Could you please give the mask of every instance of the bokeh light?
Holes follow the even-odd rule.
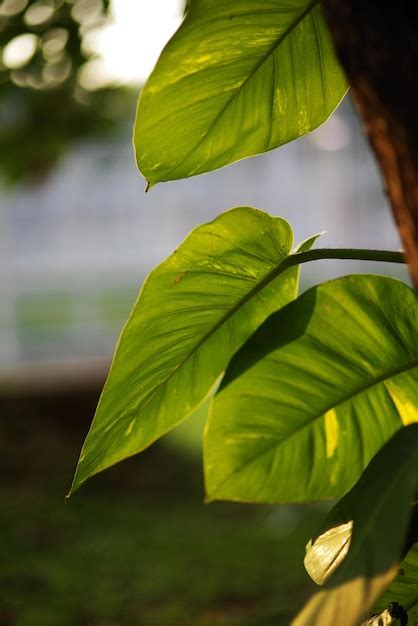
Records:
[[[38,46],[39,39],[35,34],[27,33],[18,36],[11,40],[5,47],[3,51],[2,60],[5,67],[11,69],[15,69],[23,67],[31,60],[35,53]]]
[[[155,0],[151,2],[132,2],[132,0],[113,0],[111,7],[111,19],[104,27],[93,30],[87,35],[84,44],[84,49],[90,53],[98,53],[99,61],[94,66],[97,81],[98,74],[102,83],[113,82],[140,84],[144,82],[151,71],[163,47],[175,31],[181,22],[184,6],[184,0]]]

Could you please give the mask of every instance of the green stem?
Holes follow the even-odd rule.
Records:
[[[395,263],[407,263],[403,252],[380,250],[341,248],[324,248],[291,254],[287,257],[282,265],[289,267],[311,261],[326,259],[339,259],[354,260],[371,261]]]

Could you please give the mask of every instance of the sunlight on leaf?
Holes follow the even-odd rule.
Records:
[[[318,0],[290,0],[285,3],[281,0],[234,0],[228,3],[221,0],[196,0],[191,3],[184,23],[165,48],[139,99],[134,139],[138,167],[151,186],[159,182],[184,178],[216,169],[240,159],[270,150],[309,132],[324,122],[338,105],[346,91],[345,78],[336,58]]]
[[[246,343],[231,362],[211,407],[205,441],[205,478],[208,499],[226,499],[263,502],[302,502],[341,496],[352,486],[375,453],[406,422],[405,413],[393,399],[393,390],[397,388],[404,407],[408,405],[408,422],[418,420],[418,302],[413,291],[403,283],[386,277],[360,275],[345,277],[314,287],[268,319]]]
[[[196,228],[173,254],[152,272],[146,280],[119,341],[112,366],[100,400],[94,420],[81,454],[73,485],[73,491],[90,476],[143,449],[193,413],[208,396],[234,353],[269,315],[297,296],[299,270],[296,266],[280,274],[283,261],[288,257],[293,245],[292,229],[286,221],[252,208],[238,207],[223,214],[212,222]],[[315,236],[302,246],[307,249],[314,242]]]

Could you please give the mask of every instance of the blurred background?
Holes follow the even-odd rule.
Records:
[[[298,241],[317,231],[328,231],[318,245],[399,249],[400,245],[374,161],[348,97],[325,125],[306,137],[270,153],[191,180],[162,184],[147,194],[133,159],[131,135],[137,97],[165,42],[180,24],[184,8],[182,0],[127,1],[123,0],[0,0],[0,543],[0,626],[250,626],[285,625],[312,589],[302,567],[304,544],[323,513],[323,507],[253,507],[223,504],[203,505],[201,449],[202,416],[197,416],[143,454],[96,478],[64,506],[64,497],[109,364],[115,342],[146,274],[175,248],[192,227],[235,205],[252,205],[289,219]],[[302,289],[327,278],[358,271],[384,272],[408,281],[403,267],[332,261],[311,263],[303,267]]]

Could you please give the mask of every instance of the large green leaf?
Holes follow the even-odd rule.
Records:
[[[184,23],[165,48],[140,97],[134,139],[138,166],[150,184],[187,177],[216,169],[242,158],[270,150],[310,131],[325,121],[340,102],[346,90],[345,78],[335,56],[318,0],[193,0]]]
[[[211,223],[196,228],[173,254],[150,274],[143,287],[120,339],[109,376],[104,388],[91,429],[82,451],[73,486],[73,490],[90,476],[123,459],[140,451],[192,413],[208,394],[234,353],[264,320],[268,315],[296,297],[298,286],[298,268],[290,268],[278,277],[283,262],[289,254],[294,239],[288,222],[251,208],[241,207],[226,212]],[[313,238],[301,246],[307,250],[313,242]]]
[[[404,284],[389,278],[363,275],[346,277],[315,287],[269,318],[232,360],[211,408],[205,442],[205,473],[208,498],[267,502],[296,502],[341,496],[353,485],[371,458],[387,439],[402,426],[418,420],[418,302],[412,290]]]
[[[357,626],[370,612],[377,599],[397,573],[402,556],[411,515],[411,503],[418,491],[418,424],[413,424],[397,433],[377,454],[353,489],[337,505],[328,519],[328,526],[352,523],[353,531],[350,548],[346,557],[322,590],[314,595],[291,625],[296,626]]]

